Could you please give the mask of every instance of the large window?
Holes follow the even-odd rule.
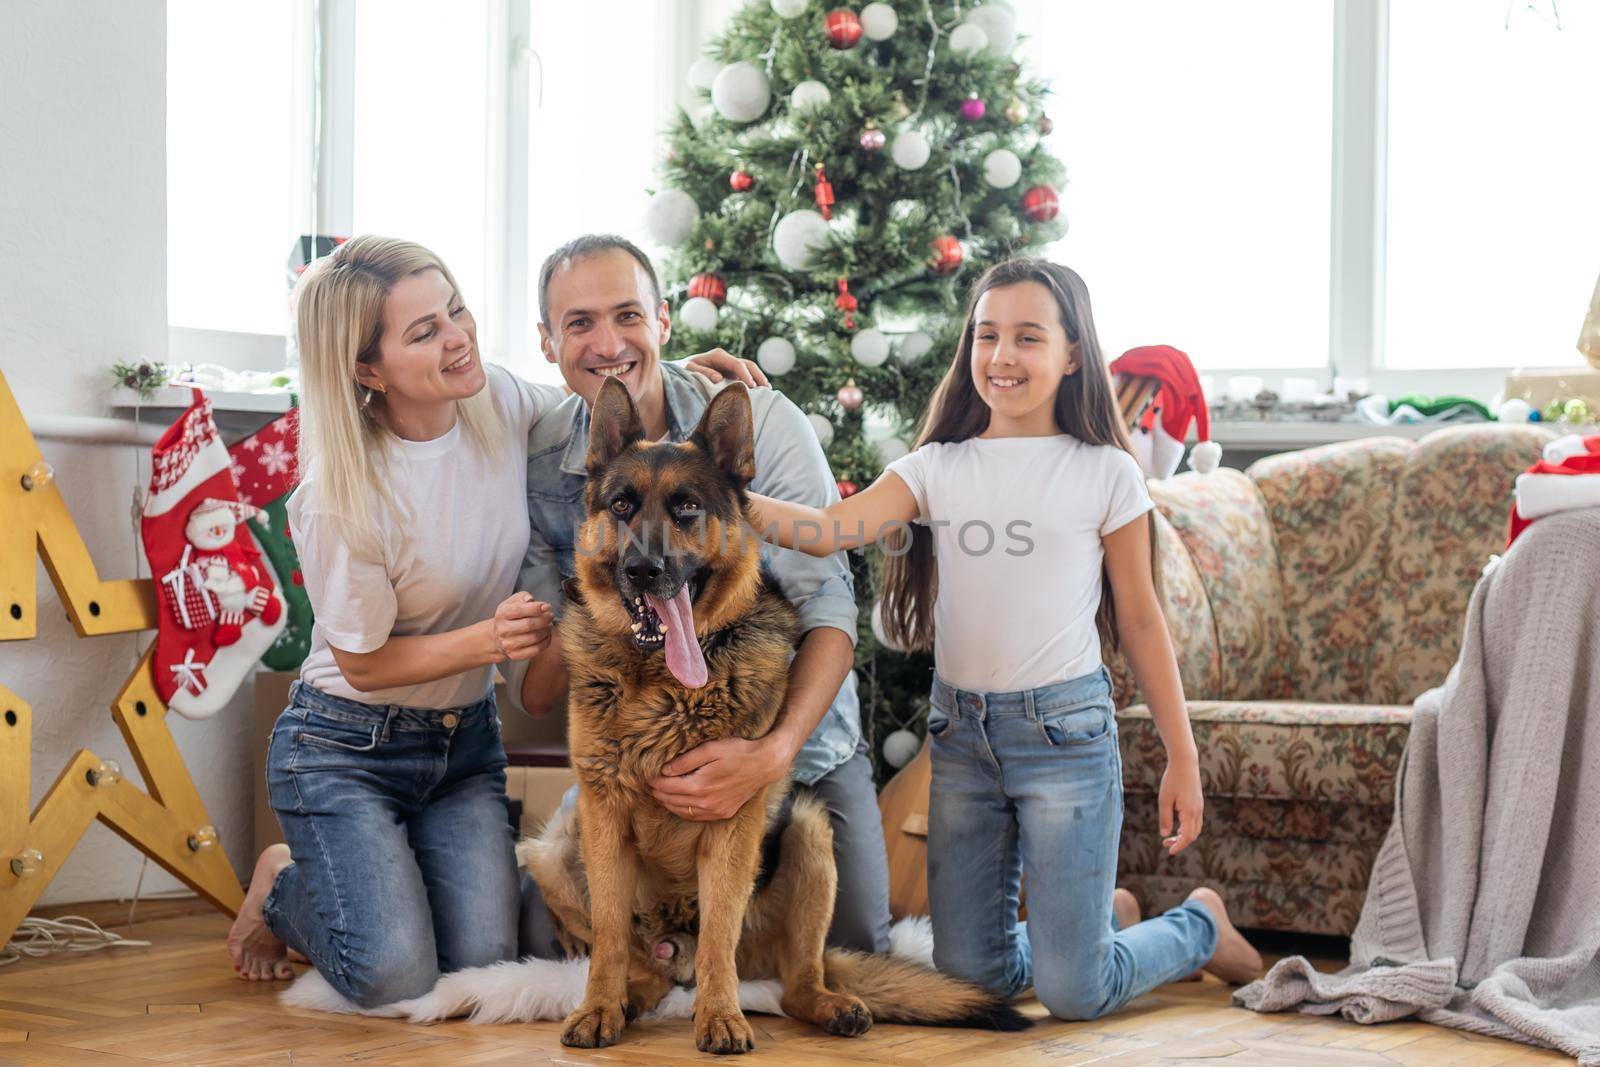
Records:
[[[176,327],[280,335],[284,332],[287,287],[285,265],[294,232],[294,191],[297,181],[293,144],[294,19],[291,4],[222,0],[168,0],[168,168],[168,231],[167,254],[169,321]]]
[[[1329,227],[1333,0],[1242,0],[1227,5],[1136,1],[1042,3],[1031,60],[1053,83],[1051,150],[1067,165],[1068,183],[1061,193],[1070,232],[1050,253],[1083,274],[1094,300],[1098,331],[1108,352],[1161,342],[1182,348],[1202,367],[1320,368],[1328,365]]]
[[[1600,262],[1600,173],[1600,5],[1593,3],[1508,3],[1504,0],[1394,0],[1389,11],[1388,181],[1385,363],[1394,368],[1545,366],[1569,363]]]

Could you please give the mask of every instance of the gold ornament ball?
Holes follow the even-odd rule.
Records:
[[[1004,110],[1005,117],[1014,125],[1023,123],[1027,116],[1027,107],[1019,98],[1012,98]]]

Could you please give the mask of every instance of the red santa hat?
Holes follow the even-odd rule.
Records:
[[[1199,442],[1190,453],[1190,466],[1198,473],[1208,473],[1216,469],[1221,459],[1221,447],[1211,440],[1208,409],[1194,366],[1185,353],[1171,346],[1159,345],[1131,348],[1109,366],[1113,374],[1157,379],[1160,389],[1134,429],[1135,451],[1150,477],[1165,478],[1175,473],[1182,454],[1191,423],[1196,425]]]
[[[1543,459],[1518,476],[1515,483],[1515,501],[1511,511],[1507,547],[1536,519],[1562,511],[1600,506],[1600,435],[1587,436],[1568,435],[1548,443],[1543,450]]]

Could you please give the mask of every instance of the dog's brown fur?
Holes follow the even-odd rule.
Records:
[[[798,626],[794,609],[759,568],[759,545],[747,524],[745,488],[755,472],[749,395],[737,384],[714,397],[691,441],[683,445],[645,445],[637,412],[622,383],[607,382],[594,406],[588,462],[587,519],[579,531],[577,578],[562,625],[570,681],[568,742],[580,789],[577,817],[559,816],[518,851],[560,927],[592,951],[585,1001],[565,1021],[562,1043],[585,1048],[613,1044],[635,1013],[650,1010],[676,982],[696,980],[695,1041],[700,1050],[735,1054],[753,1048],[753,1034],[738,1005],[738,977],[781,979],[784,1011],[844,1037],[865,1033],[875,1015],[896,1020],[1015,1028],[1027,1022],[975,987],[905,961],[823,950],[836,888],[831,827],[825,811],[808,797],[797,797],[782,832],[775,869],[761,872],[763,838],[784,804],[786,785],[763,788],[729,819],[704,823],[679,819],[657,803],[646,786],[670,760],[709,740],[764,737],[779,715]],[[706,685],[690,689],[673,676],[660,649],[642,648],[622,577],[631,537],[665,543],[698,585],[693,620],[709,673]],[[650,950],[662,939],[679,946],[676,956],[660,961]]]

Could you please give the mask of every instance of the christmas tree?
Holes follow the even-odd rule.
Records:
[[[673,355],[719,347],[758,360],[778,388],[810,415],[844,496],[869,483],[913,441],[916,423],[953,353],[965,291],[978,272],[1005,257],[1041,248],[1065,232],[1056,197],[1063,170],[1042,144],[1050,128],[1043,84],[1027,78],[1016,59],[1015,15],[999,0],[976,6],[956,0],[903,0],[833,8],[801,0],[755,0],[740,10],[689,73],[704,100],[693,115],[681,111],[672,129],[663,176],[646,215],[650,236],[669,251],[665,266],[668,297],[675,306]],[[922,732],[932,658],[884,650],[872,631],[873,573],[866,554],[852,553],[862,630],[857,656],[863,718],[881,762],[885,740],[898,731]],[[903,735],[889,742],[889,767],[905,761],[917,738]]]

